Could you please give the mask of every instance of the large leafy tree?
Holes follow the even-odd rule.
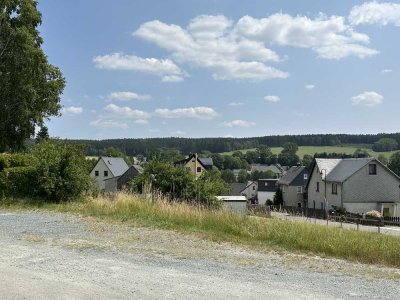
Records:
[[[60,97],[65,85],[65,81],[60,70],[49,63],[45,54],[41,47],[43,41],[37,28],[41,23],[41,15],[37,8],[37,1],[31,0],[1,0],[0,5],[0,134],[0,151],[9,150],[18,150],[23,148],[24,140],[34,135],[36,126],[43,126],[44,120],[60,113]]]

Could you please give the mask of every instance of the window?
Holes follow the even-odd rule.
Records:
[[[305,173],[304,176],[304,180],[307,180],[308,178],[308,174]]]
[[[252,189],[255,190],[255,186],[253,185]]]
[[[108,171],[104,171],[104,177],[108,177]]]
[[[268,186],[268,182],[265,182],[264,185],[267,186]]]
[[[320,188],[319,190],[319,182],[317,182],[316,185],[316,192],[319,192]]]
[[[95,171],[95,176],[98,177],[99,175],[99,171]]]
[[[337,194],[337,184],[332,184],[332,194]]]
[[[297,186],[297,193],[300,194],[302,193],[302,186]]]
[[[377,173],[376,164],[370,164],[369,167],[369,175],[376,175]]]
[[[201,173],[202,170],[201,167],[197,167],[197,173]]]
[[[302,203],[300,202],[298,202],[298,207],[301,208],[302,207]]]

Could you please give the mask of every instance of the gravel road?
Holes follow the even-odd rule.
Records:
[[[400,270],[352,263],[339,260],[268,251],[256,251],[224,243],[215,243],[194,235],[184,235],[170,231],[107,223],[60,213],[0,211],[0,299],[7,299],[366,299],[398,299],[400,290]]]

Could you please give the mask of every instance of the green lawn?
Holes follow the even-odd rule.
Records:
[[[334,153],[332,152],[341,153],[352,154],[359,148],[364,149],[362,150],[367,150],[370,155],[377,158],[379,154],[383,154],[386,158],[390,158],[394,151],[390,152],[383,152],[379,153],[374,151],[367,145],[362,145],[357,145],[335,146],[300,146],[297,155],[302,158],[306,154],[312,155],[312,156],[316,153],[323,153],[321,152]],[[278,154],[282,151],[282,147],[272,147],[271,149],[274,154]],[[250,150],[255,150],[255,148],[248,149],[238,150],[244,153]],[[233,151],[229,152],[219,153],[225,155],[232,155]]]

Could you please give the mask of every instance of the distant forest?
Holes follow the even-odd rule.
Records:
[[[367,144],[372,145],[382,138],[394,138],[400,146],[400,133],[394,133],[390,134],[368,134],[364,135],[336,134],[289,135],[242,138],[179,138],[175,137],[167,138],[124,139],[92,140],[67,140],[72,143],[87,144],[87,155],[94,156],[100,155],[104,149],[111,147],[117,148],[129,156],[146,155],[159,148],[173,148],[178,150],[184,154],[206,152],[217,153],[258,147],[260,145],[267,145],[271,147],[280,147],[287,142],[291,142],[295,143],[299,146],[336,146],[344,144]]]

